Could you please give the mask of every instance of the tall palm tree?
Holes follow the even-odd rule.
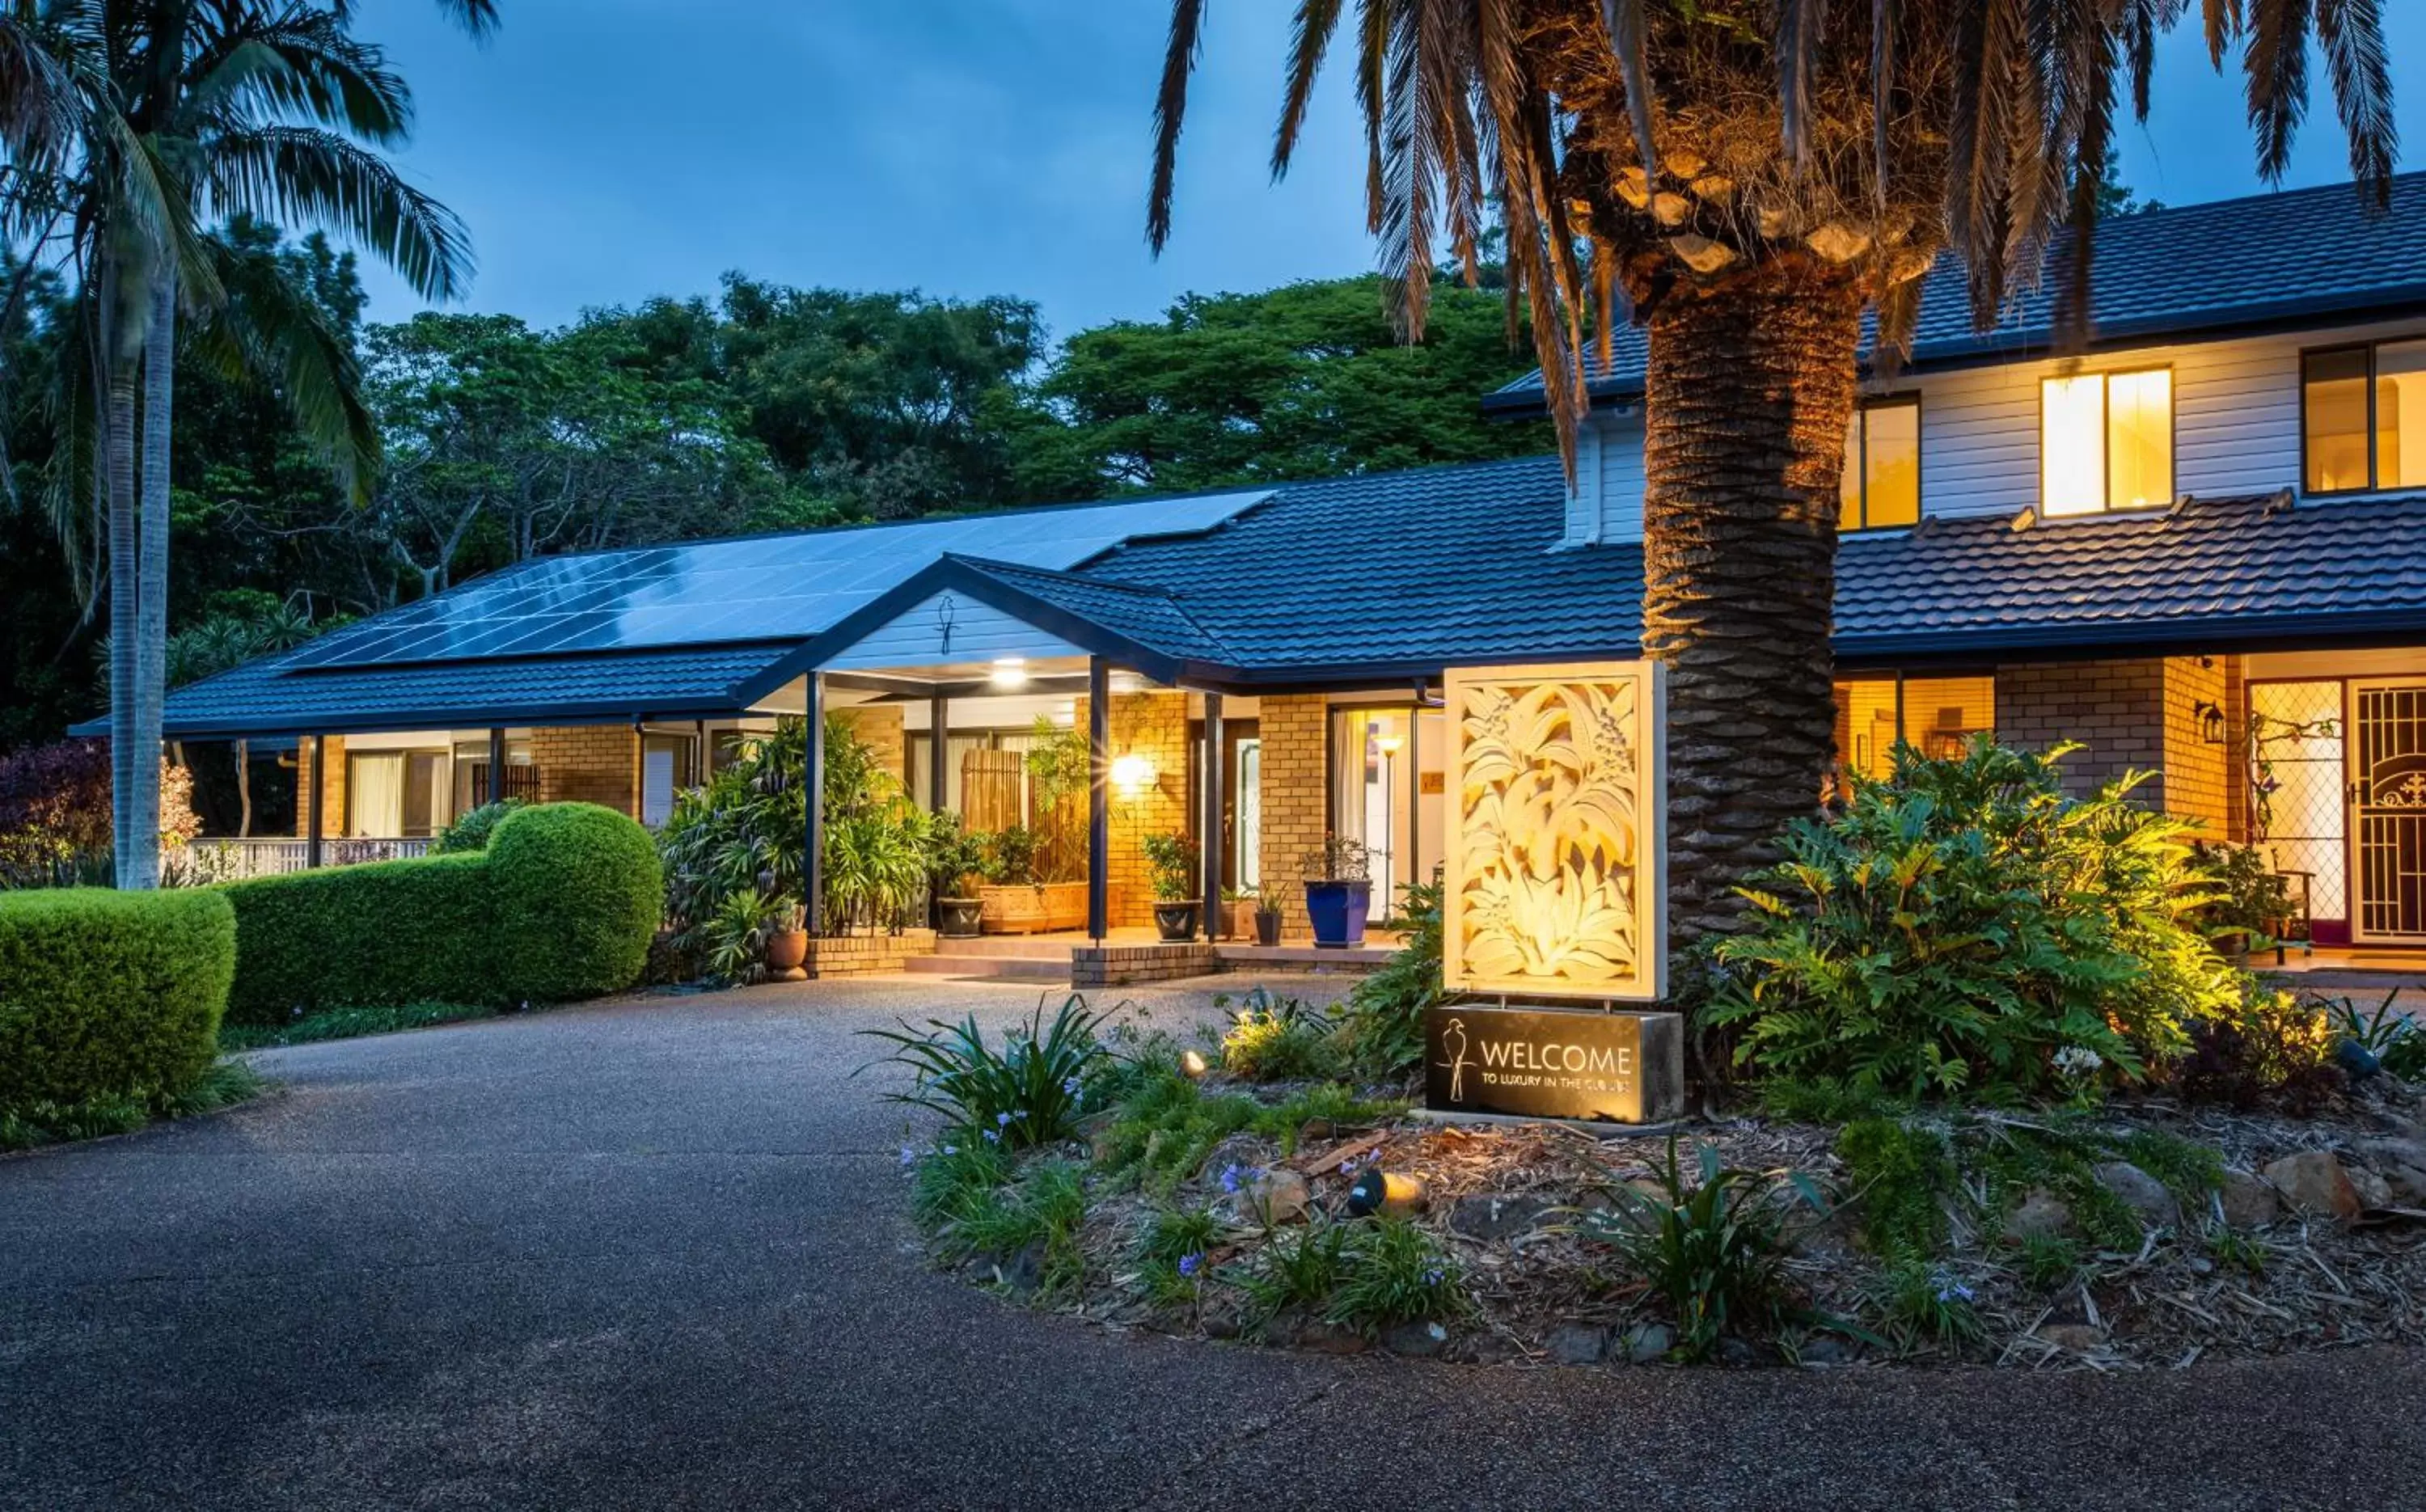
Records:
[[[101,59],[89,119],[123,119],[133,142],[93,132],[85,144],[81,223],[102,391],[103,487],[109,524],[113,763],[120,886],[156,885],[157,796],[165,681],[170,450],[179,314],[199,315],[222,353],[272,369],[304,424],[347,474],[362,480],[377,463],[377,437],[354,392],[352,357],[302,299],[278,304],[275,289],[223,281],[224,250],[198,232],[202,223],[241,213],[278,225],[308,224],[343,233],[390,262],[425,298],[453,298],[469,278],[468,240],[451,213],[404,182],[374,149],[402,141],[412,121],[411,93],[377,49],[350,36],[351,0],[52,0],[52,31],[80,56]],[[135,216],[119,188],[126,161],[151,162],[162,188],[156,216]],[[495,24],[493,0],[441,0],[442,8],[477,36]],[[150,224],[154,234],[132,241],[127,229]],[[139,510],[137,410],[140,379]],[[231,287],[248,298],[232,309]]]
[[[1947,250],[1966,267],[1974,317],[1982,327],[2059,247],[2061,324],[2082,332],[2101,173],[2124,95],[2144,120],[2157,40],[2191,13],[2188,0],[1300,0],[1271,166],[1287,169],[1318,71],[1346,22],[1365,127],[1368,223],[1397,281],[1403,333],[1420,337],[1436,227],[1470,270],[1490,201],[1504,217],[1510,310],[1529,314],[1549,407],[1572,468],[1574,429],[1586,411],[1585,350],[1619,318],[1647,327],[1644,651],[1669,664],[1671,935],[1679,947],[1739,924],[1744,877],[1773,860],[1783,825],[1813,807],[1833,752],[1831,624],[1837,491],[1865,312],[1875,312],[1885,362],[1910,343],[1921,275]],[[2306,105],[2310,35],[2320,43],[2357,179],[2381,200],[2397,154],[2379,0],[2201,0],[2197,14],[2214,67],[2238,52],[2261,173],[2278,181]],[[1173,165],[1205,0],[1175,0],[1157,106],[1148,234],[1158,250],[1171,232]]]

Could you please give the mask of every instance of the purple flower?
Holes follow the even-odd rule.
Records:
[[[1221,1174],[1220,1181],[1223,1192],[1234,1195],[1239,1191],[1243,1182],[1242,1167],[1235,1163],[1226,1166]]]
[[[903,1167],[907,1168],[914,1166],[917,1158],[916,1151],[912,1146],[906,1144],[901,1147],[900,1153],[900,1163]]]
[[[982,1132],[982,1136],[988,1143],[999,1143],[1000,1137],[999,1134],[994,1130],[987,1130]]]
[[[997,1127],[1008,1127],[1012,1120],[1013,1115],[1008,1112],[997,1113]]]
[[[1446,1274],[1444,1266],[1434,1265],[1427,1268],[1423,1275],[1423,1283],[1427,1286],[1438,1286],[1445,1279]]]
[[[1184,1279],[1193,1279],[1201,1268],[1204,1256],[1200,1253],[1192,1252],[1180,1258],[1177,1263],[1178,1274]]]
[[[943,1153],[947,1156],[958,1155],[958,1146],[946,1144],[943,1148]]]
[[[1066,1095],[1076,1098],[1082,1096],[1082,1082],[1078,1076],[1073,1075],[1063,1079],[1062,1089]]]

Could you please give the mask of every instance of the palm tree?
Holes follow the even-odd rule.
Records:
[[[161,714],[165,696],[170,449],[178,315],[195,314],[222,356],[273,371],[305,426],[347,475],[364,481],[377,464],[377,436],[358,397],[351,354],[302,299],[280,301],[278,284],[229,280],[225,250],[197,230],[217,217],[247,215],[279,225],[311,224],[344,233],[392,263],[424,298],[451,298],[469,279],[468,241],[451,213],[404,182],[373,149],[403,140],[412,118],[410,91],[377,50],[350,36],[350,0],[317,7],[288,0],[54,0],[46,15],[59,50],[84,60],[88,121],[124,121],[125,132],[87,134],[76,212],[104,402],[99,425],[109,542],[113,765],[120,886],[155,886]],[[440,0],[444,9],[478,36],[494,26],[493,0]],[[122,191],[132,165],[149,165],[159,194],[140,203]],[[140,378],[142,423],[137,509],[137,384]]]
[[[1738,925],[1743,879],[1776,857],[1776,834],[1815,802],[1833,754],[1831,627],[1837,489],[1865,312],[1875,312],[1884,363],[1910,343],[1922,273],[1949,250],[1966,270],[1974,318],[1981,325],[2059,249],[2061,325],[2083,331],[2100,177],[2125,89],[2144,120],[2156,41],[2191,11],[2188,0],[1300,0],[1271,166],[1286,171],[1318,69],[1346,19],[1365,126],[1368,224],[1380,242],[1404,335],[1420,337],[1436,226],[1470,271],[1490,201],[1501,208],[1510,313],[1529,314],[1548,403],[1572,469],[1574,430],[1586,411],[1585,348],[1620,317],[1647,328],[1644,651],[1669,665],[1671,934],[1678,947]],[[2203,0],[2197,12],[2214,67],[2238,50],[2261,173],[2277,181],[2305,110],[2312,29],[2364,191],[2386,198],[2396,145],[2378,0]],[[1158,250],[1171,231],[1173,163],[1204,19],[1205,0],[1175,0],[1158,102],[1147,233]]]

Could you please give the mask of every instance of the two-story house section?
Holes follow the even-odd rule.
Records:
[[[458,810],[491,795],[590,797],[654,822],[747,732],[811,707],[848,716],[922,803],[1000,816],[1031,812],[1020,772],[1039,718],[1100,733],[1099,764],[1125,775],[1093,873],[1108,873],[1112,926],[1147,923],[1137,837],[1173,828],[1215,838],[1212,885],[1267,886],[1299,933],[1298,860],[1329,833],[1369,844],[1380,895],[1430,876],[1446,844],[1439,680],[1448,667],[1630,656],[1641,636],[1643,343],[1624,331],[1593,391],[1574,486],[1555,457],[728,540],[654,545],[526,562],[172,694],[166,730],[185,743],[242,737],[302,793],[294,839],[263,844],[262,865],[411,850]],[[2255,842],[2305,891],[2321,942],[2426,947],[2426,175],[2407,175],[2379,215],[2344,185],[2141,214],[2102,230],[2088,347],[2059,356],[2046,297],[2020,298],[1993,332],[1976,333],[1952,270],[1931,276],[1914,358],[1893,379],[1872,375],[1847,437],[1836,634],[1842,762],[1879,773],[1900,740],[1939,752],[1981,731],[2018,745],[2084,744],[2067,770],[2083,786],[2136,767],[2159,774],[2143,794],[2221,839]],[[1539,412],[1542,391],[1529,380],[1481,399],[1499,412]]]
[[[2070,766],[2082,782],[2154,767],[2150,796],[2224,837],[2258,843],[2308,893],[2321,941],[2426,941],[2426,645],[2414,593],[2426,572],[2426,175],[2401,180],[2390,214],[2374,215],[2347,185],[2139,214],[2101,227],[2088,347],[2058,356],[2051,316],[2057,269],[1987,334],[1973,329],[1959,270],[1945,264],[1929,277],[1913,359],[1894,378],[1868,377],[1847,439],[1837,609],[1838,745],[1847,765],[1878,773],[1899,738],[1941,750],[1983,729],[2018,743],[2084,742]],[[1563,538],[1575,549],[1640,539],[1642,492],[1642,335],[1627,331],[1591,385],[1595,404]],[[1500,410],[1538,410],[1539,388],[1529,379],[1487,401]]]

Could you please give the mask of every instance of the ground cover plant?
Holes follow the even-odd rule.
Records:
[[[496,1005],[427,1002],[399,1005],[332,1009],[306,1015],[283,1024],[223,1024],[218,1034],[221,1052],[237,1052],[386,1034],[491,1018],[500,1012]]]

